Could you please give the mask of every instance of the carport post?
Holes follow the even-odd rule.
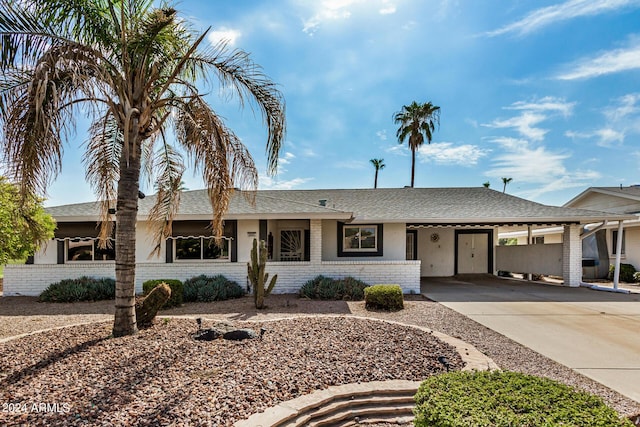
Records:
[[[566,286],[579,287],[582,279],[582,242],[580,236],[580,224],[572,224],[570,225],[564,225],[563,242],[562,265],[564,284]]]
[[[616,246],[616,254],[614,270],[614,276],[613,287],[616,291],[618,289],[620,268],[621,254],[622,249],[623,233],[623,221],[619,219],[618,224],[618,230]]]

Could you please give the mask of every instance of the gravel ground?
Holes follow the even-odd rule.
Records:
[[[51,334],[38,334],[0,344],[0,401],[13,405],[0,414],[4,419],[0,424],[53,425],[227,425],[281,402],[333,385],[395,379],[419,380],[445,370],[437,360],[438,355],[447,357],[455,369],[462,369],[463,363],[456,351],[426,332],[410,327],[345,316],[333,317],[310,317],[264,322],[237,322],[237,326],[258,330],[263,325],[267,330],[262,340],[201,342],[192,339],[196,324],[192,319],[168,319],[132,337],[109,339],[110,322],[66,328]],[[34,410],[41,403],[54,405],[54,412]],[[212,321],[205,321],[203,327],[211,326]]]
[[[215,370],[210,378],[184,377],[182,396],[174,398],[164,390],[173,390],[175,378],[174,365],[184,370],[209,372],[199,366],[202,355],[191,348],[199,345],[184,344],[184,338],[176,339],[174,344],[166,343],[172,349],[174,359],[167,361],[167,356],[155,356],[155,348],[165,346],[148,337],[146,330],[137,336],[116,340],[104,340],[94,343],[90,340],[106,337],[110,330],[110,323],[88,326],[55,332],[56,338],[70,333],[73,337],[63,341],[57,351],[69,346],[76,346],[76,350],[66,355],[64,359],[58,361],[52,349],[56,342],[49,343],[51,333],[18,340],[19,348],[12,347],[15,343],[0,344],[0,381],[3,399],[0,403],[8,402],[5,388],[10,386],[13,393],[28,393],[24,395],[8,395],[13,399],[17,397],[32,403],[35,398],[44,399],[49,396],[30,389],[42,383],[47,383],[51,372],[58,376],[51,386],[65,397],[69,389],[74,388],[64,384],[63,377],[87,377],[85,368],[77,370],[79,359],[90,361],[78,366],[95,366],[90,372],[89,382],[106,381],[99,386],[105,388],[101,392],[92,385],[93,395],[81,393],[87,399],[104,398],[113,394],[115,399],[126,399],[115,392],[121,372],[130,372],[130,368],[104,358],[102,352],[116,358],[126,357],[137,365],[142,360],[150,360],[154,363],[137,366],[131,374],[142,375],[143,381],[139,384],[126,382],[125,392],[132,393],[131,401],[119,409],[101,404],[96,406],[95,421],[99,423],[116,413],[128,420],[136,419],[136,413],[143,413],[153,417],[163,417],[164,413],[173,414],[169,421],[178,424],[179,415],[191,411],[197,413],[203,409],[196,407],[205,404],[199,397],[201,388],[209,390],[207,404],[223,405],[233,403],[249,406],[241,410],[247,415],[261,411],[275,403],[292,398],[311,390],[298,385],[297,395],[290,390],[269,400],[271,395],[252,401],[218,397],[227,396],[241,395],[245,392],[253,393],[257,386],[247,387],[243,378],[263,379],[269,374],[261,374],[260,368],[272,373],[281,357],[270,354],[266,361],[259,359],[264,365],[253,364],[250,355],[243,354],[239,359],[234,351],[231,356],[207,347],[210,366],[235,366],[242,362],[242,368],[238,373],[227,373],[221,378],[230,380],[224,383],[217,381],[222,372]],[[623,415],[640,414],[640,404],[625,397],[592,380],[577,373],[441,305],[418,296],[406,296],[405,309],[399,312],[375,312],[364,310],[364,302],[324,301],[312,301],[300,299],[293,295],[274,295],[267,298],[268,309],[257,311],[253,306],[252,298],[248,297],[221,303],[201,304],[186,304],[181,307],[161,312],[161,315],[198,316],[209,319],[224,319],[236,321],[251,320],[263,321],[276,318],[305,316],[323,314],[355,315],[390,320],[427,327],[467,341],[492,358],[502,368],[551,378],[598,395]],[[80,323],[98,319],[110,319],[113,312],[113,301],[92,303],[70,304],[57,304],[35,303],[33,299],[25,297],[11,298],[0,298],[0,338],[53,326],[60,326],[65,323]],[[192,332],[194,321],[181,321],[174,319],[167,324],[159,323],[156,327],[164,334],[164,328],[186,332]],[[151,377],[149,370],[168,369],[170,375],[150,390],[141,385]],[[336,353],[344,360],[358,357],[351,345]],[[325,345],[321,353],[330,352],[337,342],[348,342],[343,334],[339,334],[330,345]],[[127,347],[124,343],[137,343],[152,349],[152,353],[139,353],[138,346]],[[291,350],[295,341],[284,338],[282,347]],[[115,378],[101,379],[105,370],[118,374]],[[404,350],[407,358],[414,358],[416,354],[412,347]],[[301,354],[288,352],[284,360],[300,358]],[[209,409],[205,419],[211,420],[219,409]],[[9,414],[13,422],[19,420],[27,414]],[[13,381],[18,370],[23,368],[24,376],[18,381]],[[317,337],[309,334],[303,341],[306,346]],[[35,421],[50,420],[39,414],[29,419]],[[72,402],[75,409],[77,404],[75,398],[51,402]],[[21,368],[15,366],[24,354],[27,365],[20,363]],[[139,408],[138,397],[147,404],[147,408]],[[146,395],[153,396],[152,404],[143,399]],[[413,372],[419,369],[421,362],[411,367]],[[287,379],[287,374],[281,372],[277,378]],[[266,334],[265,339],[274,339],[275,334]],[[45,341],[49,350],[45,350],[39,340]],[[188,354],[185,361],[176,354]],[[0,411],[0,425],[3,417],[9,415]],[[324,334],[318,342],[328,342]],[[73,372],[64,374],[65,365]],[[366,360],[377,360],[377,353]],[[307,319],[311,324],[322,319]],[[94,348],[100,348],[101,352],[94,355]],[[321,378],[317,378],[318,384],[327,382]],[[154,419],[148,419],[148,425],[154,425]],[[107,418],[101,418],[100,410],[106,414]],[[65,422],[77,422],[67,417]],[[77,343],[91,343],[84,347]],[[300,332],[296,332],[289,335],[299,336]],[[175,407],[185,405],[181,411]],[[161,401],[168,400],[163,407]],[[68,357],[73,362],[65,362]],[[286,338],[288,332],[282,332]],[[87,400],[77,402],[95,402]],[[130,353],[125,353],[125,346]]]

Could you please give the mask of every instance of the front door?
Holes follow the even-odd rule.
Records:
[[[490,251],[491,249],[490,240],[491,231],[473,232],[468,232],[460,231],[456,233],[457,242],[456,274],[480,274],[489,273],[490,267]]]

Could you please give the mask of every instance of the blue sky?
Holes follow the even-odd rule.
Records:
[[[386,166],[379,174],[379,187],[400,187],[410,184],[410,151],[396,140],[393,115],[408,103],[430,101],[441,107],[441,124],[430,145],[424,145],[417,156],[416,187],[473,187],[489,181],[492,188],[502,190],[502,177],[513,178],[506,192],[546,204],[563,204],[589,186],[640,185],[640,0],[570,0],[566,1],[484,0],[279,0],[207,1],[183,0],[175,7],[202,32],[210,25],[209,42],[227,38],[233,47],[246,50],[280,88],[286,100],[288,132],[281,155],[278,176],[265,176],[265,131],[259,114],[222,94],[216,86],[207,88],[209,102],[249,148],[260,170],[260,189],[372,188],[375,170],[368,160],[382,157]],[[66,147],[63,171],[49,190],[47,206],[94,200],[79,160],[86,131],[79,125],[76,137]],[[184,177],[187,189],[203,188],[201,180],[189,170]]]

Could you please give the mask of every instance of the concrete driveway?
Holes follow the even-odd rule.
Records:
[[[467,281],[450,278],[430,278],[423,281],[422,290],[424,295],[530,348],[607,386],[640,403],[640,294],[621,294],[591,290],[586,288],[574,288],[484,277]]]

